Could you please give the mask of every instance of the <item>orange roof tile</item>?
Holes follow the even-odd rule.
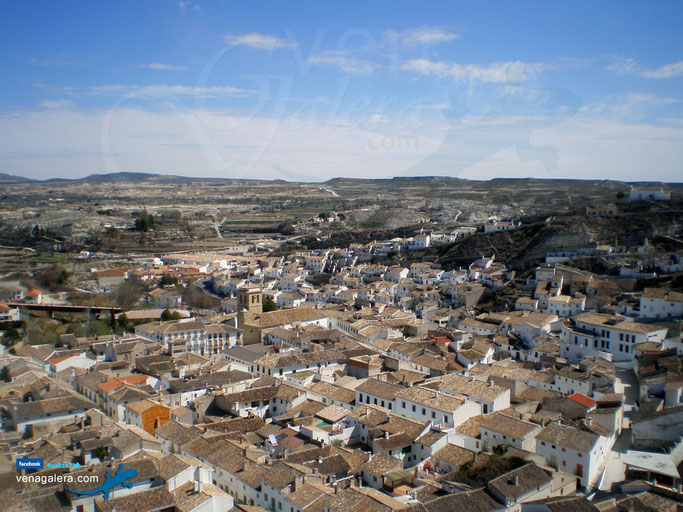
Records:
[[[104,382],[98,385],[98,388],[104,392],[107,393],[125,384],[132,385],[140,385],[145,383],[147,379],[147,375],[129,375],[131,376],[120,377],[111,379]]]
[[[587,408],[590,408],[596,405],[596,401],[582,394],[577,392],[569,396],[568,398],[573,401]]]

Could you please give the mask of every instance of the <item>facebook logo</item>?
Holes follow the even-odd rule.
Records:
[[[16,461],[16,469],[43,469],[44,465],[44,462],[42,458],[17,458]]]

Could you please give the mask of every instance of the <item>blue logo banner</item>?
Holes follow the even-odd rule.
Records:
[[[16,461],[16,469],[44,469],[44,460],[41,458],[17,458]]]

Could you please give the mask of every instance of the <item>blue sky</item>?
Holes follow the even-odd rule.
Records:
[[[133,171],[189,175],[318,181],[337,176],[372,177],[443,175],[479,179],[498,177],[594,178],[681,181],[683,156],[683,33],[680,29],[683,2],[286,2],[154,1],[134,2],[5,2],[0,5],[0,55],[4,72],[0,74],[0,171],[33,178],[80,177],[94,173]]]

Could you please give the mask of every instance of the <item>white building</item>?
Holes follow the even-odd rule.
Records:
[[[504,414],[496,413],[486,417],[481,424],[481,438],[483,445],[483,450],[488,451],[492,450],[499,445],[509,445],[519,449],[531,452],[535,451],[536,439],[536,435],[543,429],[540,425],[514,418]]]
[[[502,231],[509,231],[518,229],[522,223],[511,221],[493,221],[495,222],[488,223],[484,225],[484,233],[490,233]]]
[[[611,354],[611,361],[630,361],[634,360],[635,346],[641,343],[652,342],[660,345],[666,337],[668,330],[659,326],[626,321],[612,315],[593,313],[584,313],[572,318],[573,325],[565,325],[561,334],[562,344],[560,348],[560,356],[568,358],[572,362],[577,362],[577,355],[585,357],[592,355],[603,357],[603,354]]]
[[[663,319],[679,318],[683,316],[683,293],[675,292],[660,288],[645,288],[640,300],[639,317],[656,320]]]
[[[607,438],[585,430],[580,430],[574,427],[553,423],[549,423],[536,437],[536,453],[545,457],[547,464],[561,471],[576,475],[580,480],[580,485],[590,490],[599,477],[613,443],[613,438]]]
[[[630,201],[653,200],[670,200],[670,192],[663,189],[663,187],[631,187],[629,198]]]
[[[475,402],[429,389],[414,386],[400,391],[395,398],[395,413],[406,418],[424,422],[430,421],[435,425],[442,425],[447,428],[456,426],[473,416],[480,415],[482,411],[481,405]]]
[[[3,302],[0,302],[0,322],[4,322],[19,321],[20,319],[20,312],[18,308],[12,308],[7,304]]]

